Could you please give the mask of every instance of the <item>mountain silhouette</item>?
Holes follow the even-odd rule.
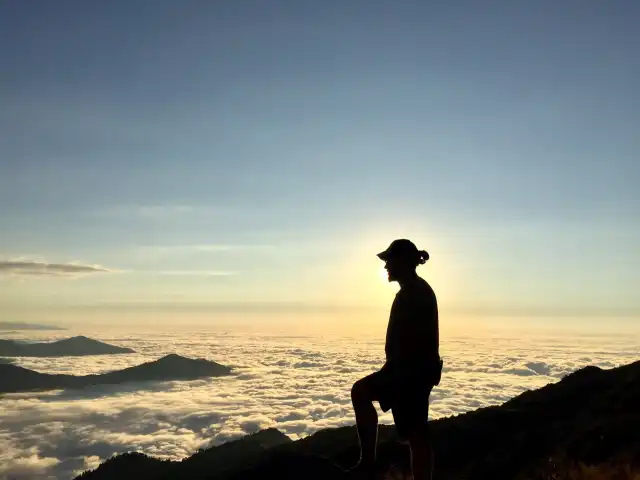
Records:
[[[191,380],[206,377],[230,375],[231,368],[203,359],[189,359],[175,354],[171,354],[157,360],[148,362],[121,370],[106,373],[81,376],[58,374],[49,374],[41,373],[11,364],[0,364],[0,393],[13,393],[37,390],[45,390],[69,388],[82,388],[90,386],[106,384],[118,384],[128,382],[176,380]]]
[[[51,325],[35,324],[19,322],[0,322],[0,330],[65,330],[65,328]]]
[[[129,353],[135,353],[135,351],[129,348],[115,346],[105,343],[83,336],[77,336],[53,342],[39,343],[26,343],[13,340],[0,340],[0,355],[8,356],[41,357],[78,356],[99,355]]]
[[[553,478],[537,475],[563,462],[582,462],[589,465],[614,463],[640,467],[640,361],[628,365],[606,370],[595,367],[586,367],[567,376],[560,381],[532,391],[525,392],[499,406],[493,406],[430,422],[436,458],[436,479],[482,479]],[[265,430],[222,445],[202,450],[181,461],[158,460],[136,452],[112,457],[93,471],[86,472],[78,477],[85,480],[119,479],[178,479],[255,480],[267,478],[290,479],[342,479],[341,469],[354,464],[358,460],[359,450],[355,426],[323,430],[301,440],[291,441],[274,429]],[[382,471],[407,471],[409,462],[408,447],[399,443],[393,427],[382,425],[379,430],[378,463]],[[272,440],[261,443],[264,438]]]

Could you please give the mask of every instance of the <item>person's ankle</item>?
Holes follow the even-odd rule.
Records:
[[[360,461],[353,467],[345,472],[346,478],[356,480],[372,480],[376,478],[376,467],[374,463]]]
[[[354,471],[371,472],[375,471],[375,460],[363,460],[361,459],[356,465],[349,469],[349,471]]]

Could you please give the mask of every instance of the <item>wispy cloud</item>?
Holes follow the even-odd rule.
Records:
[[[156,264],[161,263],[167,265],[174,262],[178,259],[185,261],[189,259],[200,258],[203,262],[213,262],[214,258],[219,258],[235,256],[244,256],[248,255],[255,256],[274,253],[276,247],[270,245],[248,244],[212,243],[210,244],[139,245],[129,248],[128,252],[135,260],[143,262],[150,262]],[[181,267],[177,270],[183,270]]]
[[[167,245],[143,245],[136,247],[136,251],[161,255],[170,254],[175,254],[201,252],[213,253],[232,252],[261,251],[273,249],[274,247],[270,245],[250,244],[217,244],[189,244]]]
[[[165,271],[152,272],[155,274],[175,276],[200,276],[221,277],[237,275],[240,272],[230,271],[211,271],[189,270],[169,270]]]
[[[157,205],[119,205],[110,207],[96,212],[97,215],[108,217],[132,217],[144,219],[164,219],[183,216],[205,215],[209,216],[218,215],[224,211],[223,209],[204,205],[172,204],[159,204]]]
[[[72,277],[90,274],[101,273],[108,273],[112,271],[99,265],[92,265],[73,263],[50,263],[39,261],[17,259],[15,260],[0,260],[0,275],[19,276],[53,276]]]

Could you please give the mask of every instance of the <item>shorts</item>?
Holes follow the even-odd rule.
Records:
[[[385,412],[391,409],[397,432],[402,439],[417,431],[422,431],[426,433],[429,409],[429,396],[434,385],[427,375],[423,373],[389,368],[385,367],[365,377],[361,380],[369,393],[371,399],[379,402],[381,409]]]

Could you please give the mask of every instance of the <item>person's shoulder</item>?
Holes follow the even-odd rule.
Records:
[[[418,277],[416,284],[416,288],[420,291],[425,292],[433,292],[433,290],[431,286],[426,280],[421,277]]]
[[[424,291],[424,285],[423,281],[420,277],[416,277],[416,278],[402,287],[399,293],[402,292],[405,296],[412,297],[419,295]]]
[[[435,293],[433,289],[429,283],[424,279],[419,276],[415,286],[415,294],[424,299],[435,299]]]

